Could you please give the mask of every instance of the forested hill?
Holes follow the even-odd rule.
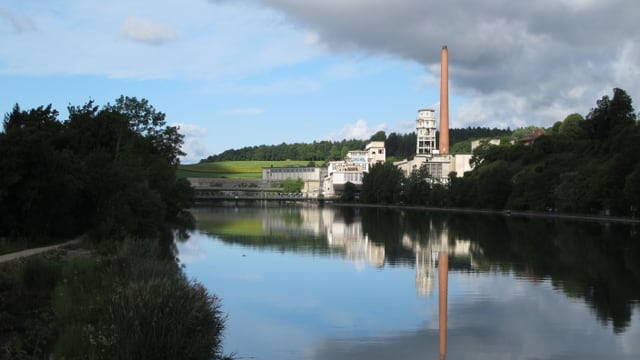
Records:
[[[201,160],[201,162],[230,161],[240,161],[247,160],[260,161],[269,160],[273,161],[288,160],[303,160],[321,162],[343,159],[350,150],[363,150],[368,141],[384,141],[388,158],[404,159],[415,155],[417,138],[415,132],[404,134],[391,133],[387,136],[384,131],[379,131],[368,140],[315,141],[311,143],[301,143],[254,146],[228,150]],[[508,129],[504,129],[473,127],[458,129],[450,129],[450,141],[454,152],[470,152],[470,141],[474,139],[509,136],[512,132]]]
[[[571,114],[563,120],[556,123],[530,145],[506,142],[499,145],[484,144],[475,149],[471,161],[477,166],[462,177],[451,176],[447,185],[425,181],[426,175],[422,168],[405,179],[394,175],[398,170],[392,166],[374,167],[363,179],[363,188],[360,199],[367,202],[391,203],[401,201],[414,205],[467,208],[482,208],[564,212],[622,216],[638,216],[640,208],[640,125],[632,104],[632,99],[624,90],[616,88],[613,92],[613,97],[603,96],[584,119],[580,114]],[[390,195],[380,199],[380,193]],[[379,189],[392,189],[386,192]]]

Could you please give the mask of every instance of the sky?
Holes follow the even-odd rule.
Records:
[[[325,0],[321,1],[289,0],[0,0],[0,110],[4,116],[17,102],[23,110],[50,104],[66,119],[68,105],[82,105],[91,100],[103,106],[122,95],[147,99],[157,110],[166,114],[167,124],[179,126],[185,137],[183,163],[191,163],[226,150],[248,146],[349,139],[366,139],[379,130],[404,134],[415,130],[416,111],[423,108],[439,109],[440,56],[442,45],[449,47],[450,125],[453,129],[471,126],[510,128],[529,126],[549,127],[574,112],[586,115],[604,95],[612,96],[612,88],[623,88],[636,102],[640,97],[640,0],[547,0],[529,1],[491,0]]]

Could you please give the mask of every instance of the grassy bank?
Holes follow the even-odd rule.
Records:
[[[218,299],[200,285],[186,279],[175,262],[160,260],[154,255],[159,253],[158,246],[148,241],[126,241],[118,246],[115,253],[103,254],[86,245],[57,250],[28,258],[0,264],[0,359],[19,359],[48,358],[51,353],[57,359],[224,359],[221,350],[221,337],[224,326],[224,317],[220,311]]]
[[[307,165],[309,161],[299,161],[292,160],[288,161],[232,161],[212,162],[184,165],[179,166],[177,172],[178,178],[191,177],[222,178],[235,178],[258,179],[262,177],[262,169],[266,167],[303,166]]]

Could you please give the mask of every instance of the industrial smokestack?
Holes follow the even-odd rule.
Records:
[[[449,154],[449,126],[448,81],[448,50],[446,45],[442,47],[441,58],[441,77],[440,100],[440,124],[439,147],[439,154]]]

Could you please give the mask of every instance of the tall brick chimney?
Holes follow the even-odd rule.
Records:
[[[446,45],[442,47],[441,58],[441,77],[440,100],[440,124],[439,147],[440,154],[449,154],[449,126],[448,81],[448,50]]]

